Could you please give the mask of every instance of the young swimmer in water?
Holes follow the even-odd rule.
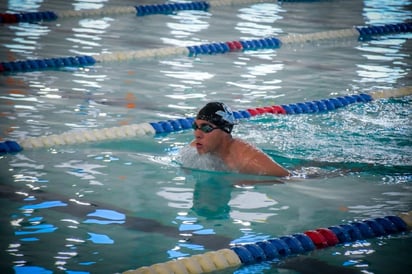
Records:
[[[235,119],[232,111],[226,104],[219,102],[210,102],[203,107],[197,115],[193,125],[195,139],[191,142],[191,146],[196,148],[198,155],[204,155],[209,154],[220,159],[225,164],[227,169],[233,171],[246,174],[265,175],[283,177],[292,175],[289,171],[278,164],[262,151],[242,140],[232,137],[231,133],[235,123]]]

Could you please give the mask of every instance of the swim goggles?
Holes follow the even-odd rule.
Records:
[[[216,129],[220,129],[218,127],[214,127],[209,124],[203,123],[199,126],[194,122],[192,125],[193,130],[197,130],[198,129],[205,133],[209,133]]]

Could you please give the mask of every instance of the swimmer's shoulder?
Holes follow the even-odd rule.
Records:
[[[247,165],[248,162],[256,158],[257,157],[262,156],[263,152],[253,145],[241,139],[234,139],[234,141],[230,150],[233,152],[232,156],[236,159],[238,163],[242,163],[241,167],[242,166]]]
[[[235,138],[233,144],[233,149],[240,153],[250,155],[250,156],[258,154],[263,154],[263,151],[262,151],[258,148],[252,144],[245,141],[241,139]]]

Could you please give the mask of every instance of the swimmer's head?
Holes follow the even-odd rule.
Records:
[[[235,124],[235,120],[234,115],[232,111],[226,104],[219,102],[210,102],[203,107],[198,113],[196,119],[204,120],[209,122],[213,124],[222,130],[230,134]]]

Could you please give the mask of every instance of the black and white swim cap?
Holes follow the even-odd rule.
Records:
[[[210,102],[203,107],[197,114],[196,119],[205,120],[213,124],[227,133],[231,133],[232,129],[235,124],[235,118],[233,113],[229,106],[223,103],[219,102]]]

